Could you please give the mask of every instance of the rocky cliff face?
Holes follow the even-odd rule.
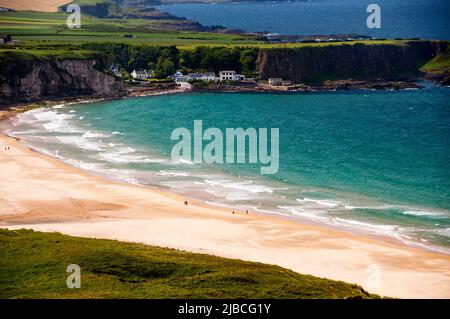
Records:
[[[319,83],[325,80],[356,79],[365,80],[410,80],[418,78],[421,74],[419,67],[447,48],[447,43],[436,41],[413,41],[402,45],[366,45],[362,44],[346,45],[312,46],[308,47],[294,48],[264,49],[260,51],[257,63],[260,74],[260,79],[264,80],[275,77],[291,80],[295,83]]]
[[[115,96],[123,94],[125,90],[124,86],[121,80],[109,74],[103,72],[97,69],[95,60],[74,60],[52,61],[16,60],[3,63],[0,67],[0,105],[9,104],[19,102],[27,102],[47,98],[73,97],[76,96]]]

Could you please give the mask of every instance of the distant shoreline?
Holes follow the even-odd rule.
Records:
[[[31,102],[19,102],[3,106],[0,110],[0,120],[15,114],[35,108],[48,107],[59,105],[67,105],[91,103],[110,100],[138,97],[185,93],[193,92],[198,93],[274,93],[287,94],[304,93],[327,92],[361,90],[392,90],[419,89],[423,87],[416,81],[347,81],[346,80],[332,82],[326,85],[295,85],[288,87],[271,87],[267,85],[258,85],[254,87],[236,86],[211,86],[189,90],[185,90],[178,88],[172,88],[156,89],[152,87],[130,87],[125,95],[111,96],[84,96],[44,98]],[[429,81],[434,84],[436,82]]]

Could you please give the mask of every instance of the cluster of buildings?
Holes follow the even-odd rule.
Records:
[[[11,35],[0,35],[0,44],[10,44],[17,45],[21,43],[20,40],[18,40],[12,39]]]
[[[229,70],[227,71],[220,71],[218,77],[214,72],[196,73],[188,73],[187,75],[183,75],[180,71],[177,72],[172,76],[176,83],[179,83],[193,81],[219,82],[239,82],[245,80],[245,76],[235,72],[237,71]]]
[[[225,70],[219,72],[218,77],[214,72],[192,73],[184,74],[180,71],[178,71],[170,77],[178,84],[183,87],[190,87],[189,82],[196,81],[201,81],[217,83],[220,82],[250,82],[255,83],[254,79],[247,79],[244,75],[236,73],[236,71],[232,70]],[[132,70],[131,75],[134,80],[144,80],[154,78],[154,71],[140,70]],[[273,86],[276,87],[281,86],[285,87],[293,85],[291,80],[279,78],[269,78],[268,81],[269,86]],[[118,74],[118,67],[111,66],[111,71]]]
[[[153,78],[155,76],[154,71],[150,70],[151,71],[143,70],[133,70],[130,75],[131,75],[133,79],[138,80],[144,80]]]
[[[192,73],[184,74],[180,71],[177,72],[170,77],[177,83],[189,82],[194,81],[217,82],[236,82],[245,81],[246,79],[244,75],[236,73],[236,71],[230,70],[225,71],[220,71],[218,77],[214,72]],[[155,76],[154,71],[140,70],[133,70],[130,75],[136,80],[144,80],[153,78]],[[111,66],[110,70],[118,74],[118,68]]]
[[[292,85],[292,82],[293,81],[280,78],[269,78],[268,83],[269,81],[269,86],[288,86]]]
[[[10,8],[4,7],[0,7],[0,12],[15,12],[15,10]]]

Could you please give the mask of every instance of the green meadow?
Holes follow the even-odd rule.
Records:
[[[82,29],[69,29],[66,25],[67,14],[61,12],[57,13],[23,12],[6,12],[0,14],[0,34],[11,34],[14,39],[21,40],[23,44],[42,43],[62,44],[73,43],[98,42],[113,42],[156,45],[194,46],[203,45],[241,45],[245,44],[252,45],[258,43],[254,36],[186,31],[176,31],[164,30],[165,20],[125,19],[100,19],[82,14]],[[132,34],[134,38],[125,38],[127,34]]]
[[[0,298],[378,298],[356,285],[301,274],[276,266],[223,258],[202,254],[197,254],[171,249],[107,240],[81,238],[68,236],[57,233],[44,233],[27,230],[11,231],[0,228]],[[67,289],[66,280],[69,275],[66,271],[68,264],[78,264],[81,269],[81,288]]]
[[[437,74],[442,74],[449,70],[450,68],[450,47],[448,47],[446,51],[439,54],[434,58],[424,65],[422,66],[421,70],[425,72],[429,72]]]
[[[0,34],[9,34],[26,45],[59,44],[76,44],[102,42],[109,42],[166,46],[175,45],[181,49],[190,49],[200,46],[230,46],[271,48],[335,45],[343,44],[343,42],[323,43],[304,43],[270,44],[264,41],[258,41],[258,37],[254,35],[236,34],[227,34],[207,32],[166,30],[165,23],[170,23],[174,21],[139,19],[102,19],[82,14],[82,29],[69,29],[66,25],[67,14],[62,12],[54,13],[28,12],[5,12],[0,14]],[[349,44],[360,43],[370,44],[403,43],[403,40],[366,40],[364,41],[344,42]],[[133,35],[132,39],[125,37],[125,35]]]

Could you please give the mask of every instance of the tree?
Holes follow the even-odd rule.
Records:
[[[240,63],[242,66],[242,70],[245,72],[250,73],[255,71],[256,67],[256,63],[258,51],[253,49],[249,49],[241,52],[240,59]]]
[[[176,67],[175,63],[171,60],[167,58],[163,58],[162,55],[158,60],[157,64],[156,65],[155,76],[158,78],[164,78],[173,74],[176,72]]]

